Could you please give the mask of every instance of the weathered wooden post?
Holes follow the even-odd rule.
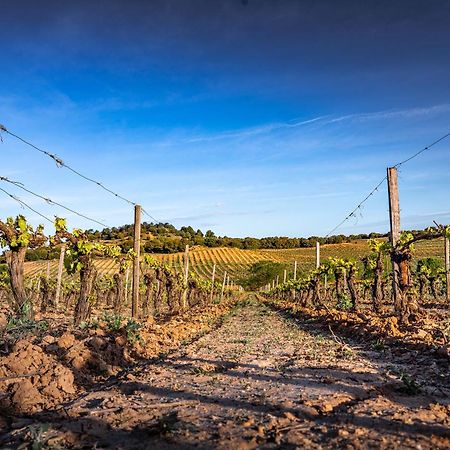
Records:
[[[186,285],[187,285],[189,270],[189,245],[186,245],[185,249],[184,258],[184,280]]]
[[[445,264],[446,278],[446,292],[447,300],[450,304],[450,259],[449,252],[450,252],[449,248],[450,246],[449,239],[446,234],[444,237]]]
[[[139,292],[140,288],[140,250],[141,228],[141,205],[135,205],[134,224],[134,251],[133,266],[132,289],[132,317],[137,319],[138,315]]]
[[[183,271],[184,279],[184,283],[185,287],[182,296],[182,309],[186,311],[187,305],[188,284],[189,272],[189,245],[186,245],[185,249],[184,258],[184,267]]]
[[[125,304],[128,304],[128,293],[129,275],[129,267],[126,268],[125,281],[125,295],[124,293],[125,299]]]
[[[212,286],[211,284],[210,300],[212,303],[214,292],[214,286],[215,278],[216,264],[214,264],[213,267],[211,280]]]
[[[277,287],[279,283],[279,277],[277,274],[276,279],[276,283],[275,283]]]
[[[59,302],[61,289],[62,279],[62,275],[64,264],[65,251],[65,247],[64,243],[61,247],[60,254],[59,262],[58,266],[57,281],[55,297],[55,306],[57,309]]]
[[[389,198],[390,231],[390,242],[393,248],[395,248],[400,237],[400,210],[399,203],[398,180],[397,169],[394,167],[387,169],[388,194]],[[399,268],[394,259],[394,252],[392,252],[391,257],[393,281],[392,290],[393,288],[393,293],[394,307],[396,311],[400,311],[400,302],[398,278],[399,274]]]
[[[222,301],[224,293],[226,280],[227,278],[227,273],[225,269],[224,274],[224,275],[223,279],[221,292],[220,301]]]
[[[287,271],[286,269],[284,270],[283,283],[286,283],[287,277]]]

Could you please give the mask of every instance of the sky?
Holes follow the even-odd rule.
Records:
[[[386,175],[386,169],[450,132],[450,1],[428,0],[362,1],[279,0],[106,0],[67,2],[1,1],[0,32],[2,51],[0,62],[0,125],[41,148],[58,155],[67,164],[144,207],[155,220],[236,237],[327,235]],[[74,174],[7,134],[2,132],[0,175],[112,227],[133,221],[133,207]],[[402,228],[409,229],[450,222],[450,137],[401,167],[399,178]],[[387,190],[385,184],[336,233],[352,234],[388,230]],[[15,186],[0,181],[0,187],[49,217],[66,216],[70,227],[95,228],[100,226],[34,197]],[[24,213],[34,225],[44,220],[0,191],[0,218]]]

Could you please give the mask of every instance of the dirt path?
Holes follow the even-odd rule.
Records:
[[[49,424],[49,431],[40,435],[47,428],[41,425],[35,426],[33,438],[58,448],[69,446],[91,448],[250,448],[380,448],[425,449],[450,448],[449,413],[450,384],[447,374],[437,365],[421,379],[411,355],[393,355],[389,349],[346,342],[336,336],[337,330],[325,332],[312,323],[291,320],[250,297],[249,303],[240,309],[217,330],[184,347],[167,357],[138,368],[96,391],[76,400],[57,413],[42,413],[32,419]],[[28,422],[17,423],[16,435],[20,436]]]

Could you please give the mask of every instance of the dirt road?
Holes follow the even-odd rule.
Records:
[[[167,357],[140,366],[105,384],[97,387],[56,412],[41,413],[18,424],[10,439],[18,439],[27,427],[27,439],[57,448],[65,447],[104,448],[309,448],[378,448],[425,449],[450,448],[449,414],[450,384],[448,372],[437,362],[429,363],[425,371],[418,366],[420,355],[411,350],[399,354],[380,343],[357,343],[339,336],[339,330],[322,328],[310,320],[288,318],[251,296],[246,305],[240,308],[218,329],[181,348]]]

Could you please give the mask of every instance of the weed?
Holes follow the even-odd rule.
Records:
[[[132,319],[128,319],[128,320],[125,327],[125,331],[127,336],[127,340],[132,344],[134,344],[138,342],[142,342],[142,338],[139,332],[142,326],[139,323]]]
[[[40,332],[45,331],[49,328],[48,322],[44,320],[40,320],[38,321],[23,317],[14,317],[10,316],[5,331],[9,336],[13,340],[17,340],[29,334],[36,334]]]
[[[100,325],[97,319],[93,319],[93,320],[80,323],[79,327],[81,330],[85,330],[94,329],[92,330],[98,329]]]
[[[102,318],[105,323],[108,330],[116,332],[120,330],[122,326],[122,322],[124,319],[121,315],[104,313],[102,317]]]
[[[232,340],[231,343],[237,344],[241,344],[246,345],[250,342],[249,341],[248,339],[238,339],[236,340]]]
[[[351,309],[352,307],[352,302],[350,297],[346,294],[340,294],[338,300],[337,308],[340,310],[346,311]]]
[[[386,347],[384,340],[380,339],[376,339],[378,340],[372,345],[373,350],[380,352],[384,350]]]
[[[399,378],[401,382],[402,380],[403,385],[400,391],[408,395],[417,395],[422,391],[421,386],[406,373],[402,371],[399,374]]]
[[[51,436],[45,436],[49,428],[49,425],[43,425],[35,426],[33,425],[28,427],[30,437],[30,441],[27,442],[18,447],[20,449],[41,450],[46,449],[53,449],[53,446],[48,446],[47,443]]]

